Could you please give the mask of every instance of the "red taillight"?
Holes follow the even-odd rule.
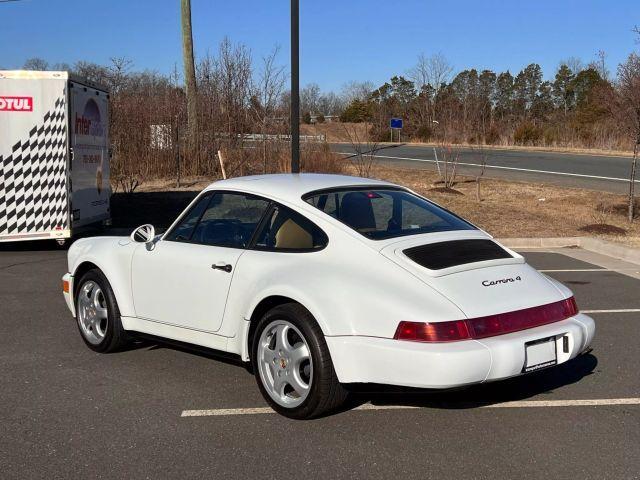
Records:
[[[398,340],[402,340],[424,342],[445,342],[462,340],[470,338],[467,326],[463,319],[458,321],[453,321],[432,323],[412,322],[402,321],[398,326],[394,338]]]
[[[478,318],[463,320],[433,323],[411,322],[401,321],[394,335],[394,339],[424,342],[443,342],[490,337],[514,332],[564,320],[579,313],[575,298],[571,298],[545,305]]]
[[[578,313],[577,306],[574,297],[565,300],[531,308],[484,317],[467,320],[471,334],[473,338],[484,338],[492,336],[505,334],[539,326],[564,320]]]

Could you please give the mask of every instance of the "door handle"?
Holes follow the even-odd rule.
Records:
[[[220,262],[212,265],[211,266],[212,269],[221,270],[226,272],[229,273],[232,271],[232,266],[229,264],[225,264],[224,262]]]

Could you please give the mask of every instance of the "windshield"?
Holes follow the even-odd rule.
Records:
[[[305,196],[304,200],[347,225],[368,238],[378,240],[416,234],[460,230],[475,230],[474,226],[444,209],[439,207],[428,201],[404,190],[391,188],[375,188],[371,189],[351,188],[350,189],[315,192]]]

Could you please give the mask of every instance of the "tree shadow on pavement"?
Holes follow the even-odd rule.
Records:
[[[586,376],[591,375],[598,363],[597,357],[590,353],[586,353],[566,363],[541,371],[500,381],[443,391],[396,387],[382,385],[348,386],[352,393],[352,400],[343,410],[349,410],[368,402],[377,406],[403,406],[448,409],[462,409],[475,408],[507,402],[523,400],[542,394],[550,394],[556,389],[578,382]]]

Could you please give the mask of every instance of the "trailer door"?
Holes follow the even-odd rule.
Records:
[[[64,239],[70,236],[67,182],[68,165],[66,72],[42,72],[2,71],[0,75],[0,241],[32,240],[49,238]]]
[[[98,222],[110,218],[110,198],[111,192],[109,174],[108,110],[108,98],[107,93],[71,80],[69,86],[71,103],[70,116],[72,156],[71,181],[71,200],[73,228]]]

